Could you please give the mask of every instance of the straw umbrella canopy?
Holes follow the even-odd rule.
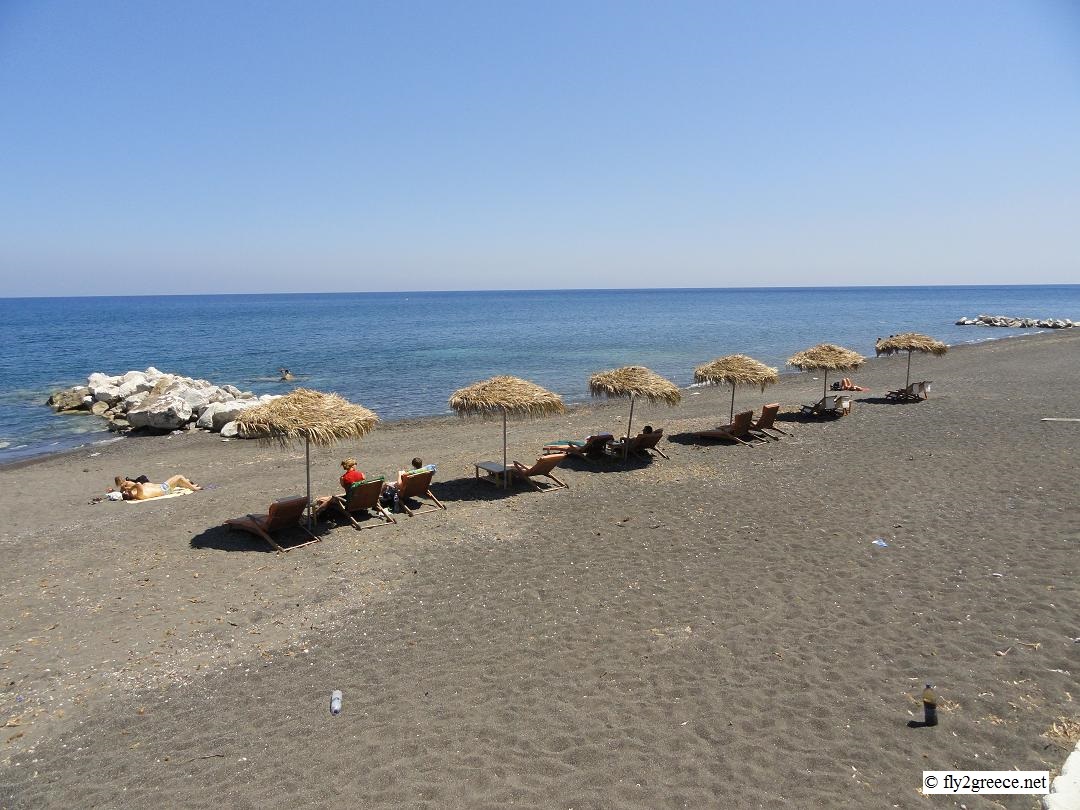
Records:
[[[890,356],[897,353],[906,351],[908,356],[905,389],[910,383],[911,356],[914,351],[941,356],[947,352],[947,345],[942,342],[924,334],[912,332],[898,334],[877,342],[875,348],[876,354]]]
[[[490,379],[473,384],[455,391],[449,399],[449,406],[462,415],[473,415],[490,416],[501,412],[503,423],[503,467],[507,467],[507,415],[544,416],[565,412],[565,406],[558,395],[532,382],[514,376],[497,376]],[[509,486],[509,477],[503,474],[504,487]]]
[[[244,435],[284,446],[303,440],[305,447],[307,493],[310,526],[311,483],[310,468],[310,444],[328,447],[341,440],[363,437],[378,423],[378,415],[364,407],[350,402],[336,394],[297,388],[288,394],[242,412],[237,419],[239,430]]]
[[[733,422],[735,389],[737,385],[760,386],[762,393],[766,386],[777,383],[779,378],[778,369],[770,367],[746,355],[736,354],[718,358],[696,368],[694,372],[694,379],[696,383],[729,384],[732,388],[731,411],[730,418]]]
[[[819,370],[824,372],[824,379],[823,398],[827,392],[828,388],[827,377],[829,371],[850,371],[858,369],[867,359],[854,351],[833,344],[823,343],[800,352],[788,359],[787,364],[805,370]]]
[[[589,378],[588,385],[592,395],[598,397],[630,397],[630,410],[626,435],[631,437],[631,432],[634,404],[637,397],[643,397],[654,403],[658,402],[672,406],[679,404],[683,396],[677,385],[647,368],[639,366],[628,366],[597,373]]]

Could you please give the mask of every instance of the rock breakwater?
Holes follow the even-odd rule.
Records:
[[[89,413],[106,419],[111,430],[122,432],[135,429],[163,432],[197,428],[221,433],[225,437],[241,436],[235,421],[243,410],[276,399],[276,395],[257,396],[251,392],[243,392],[231,385],[216,385],[208,381],[162,372],[152,366],[143,371],[129,371],[121,375],[108,375],[97,371],[88,377],[86,385],[79,385],[54,393],[46,403],[60,413]]]
[[[1074,322],[1070,319],[1041,319],[988,315],[983,314],[973,318],[963,317],[956,321],[956,325],[973,325],[1003,327],[1056,329],[1078,327],[1080,323]]]

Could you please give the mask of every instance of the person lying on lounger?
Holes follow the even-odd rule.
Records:
[[[182,475],[175,475],[160,483],[144,483],[128,480],[119,476],[114,479],[116,488],[121,494],[124,500],[146,500],[167,495],[179,488],[184,488],[194,491],[203,489]]]

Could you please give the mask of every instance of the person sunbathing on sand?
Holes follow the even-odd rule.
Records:
[[[161,483],[143,483],[127,480],[119,476],[114,479],[116,488],[122,495],[124,500],[146,500],[167,495],[177,488],[185,488],[194,491],[203,489],[182,475],[175,475]]]
[[[832,390],[841,391],[853,391],[864,392],[870,390],[857,385],[849,378],[844,378],[839,382],[837,382],[832,385]]]

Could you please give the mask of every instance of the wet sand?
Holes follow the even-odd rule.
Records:
[[[935,380],[930,401],[887,405],[879,396],[903,382],[906,356],[875,361],[853,377],[870,388],[844,420],[803,423],[789,414],[820,397],[821,382],[800,373],[765,391],[739,390],[737,409],[781,401],[790,438],[754,447],[693,443],[678,435],[727,421],[730,390],[692,389],[678,409],[637,405],[634,423],[665,427],[667,461],[565,465],[555,472],[571,489],[542,495],[519,487],[508,494],[473,478],[472,462],[501,456],[501,423],[442,418],[381,426],[364,441],[312,452],[315,495],[336,490],[339,458],[356,454],[365,473],[391,475],[415,454],[439,465],[434,491],[449,509],[369,530],[323,524],[320,543],[282,555],[254,538],[222,528],[224,519],[263,510],[272,499],[304,492],[304,453],[204,434],[132,439],[0,471],[0,584],[0,807],[252,807],[335,806],[414,808],[905,807],[1032,808],[1028,796],[920,796],[922,769],[1056,770],[1068,750],[1043,734],[1058,717],[1077,717],[1080,423],[1039,421],[1041,417],[1080,417],[1080,334],[1061,332],[956,348],[943,358],[914,357],[913,379]],[[530,463],[546,441],[598,431],[620,432],[629,408],[616,401],[510,427],[511,457]],[[91,503],[119,473],[162,479],[179,472],[208,487],[204,492],[146,504]],[[926,679],[939,685],[941,725],[933,729],[907,727],[922,716],[917,696]],[[341,716],[327,711],[332,689],[345,693]]]

